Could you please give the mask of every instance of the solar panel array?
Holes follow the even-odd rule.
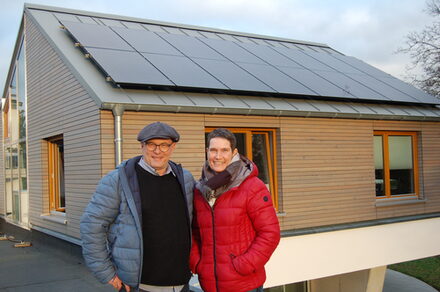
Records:
[[[391,102],[439,104],[439,100],[434,97],[355,58],[336,53],[329,48],[319,47],[305,50],[301,49],[301,45],[285,42],[247,38],[243,42],[243,37],[225,34],[167,27],[150,24],[125,26],[120,23],[108,27],[103,21],[83,22],[77,21],[60,20],[72,38],[87,52],[102,71],[116,83],[125,86],[137,86],[172,87],[199,90],[211,90],[225,92],[231,91],[235,92],[310,96]]]

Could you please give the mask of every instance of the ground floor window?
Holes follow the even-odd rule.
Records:
[[[418,161],[417,132],[375,131],[374,131],[374,153],[375,173],[376,197],[381,198],[410,195],[418,195]]]
[[[276,142],[276,133],[275,129],[265,129],[243,128],[227,128],[234,134],[237,140],[237,147],[239,152],[247,157],[257,165],[259,172],[258,176],[266,185],[271,193],[273,202],[276,208],[278,209],[277,183]],[[208,133],[216,128],[206,128],[206,133],[205,137],[207,137]]]
[[[49,198],[50,210],[62,212],[65,212],[65,198],[64,175],[64,152],[63,135],[46,139],[48,148],[48,176]]]

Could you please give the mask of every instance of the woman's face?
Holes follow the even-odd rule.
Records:
[[[208,161],[210,168],[216,172],[220,172],[224,171],[229,164],[230,164],[233,157],[238,151],[237,149],[232,150],[230,142],[226,138],[217,137],[211,139],[207,149],[207,153]]]

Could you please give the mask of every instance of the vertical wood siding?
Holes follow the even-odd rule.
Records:
[[[28,18],[26,23],[27,49],[27,82],[28,104],[28,151],[30,223],[39,226],[74,237],[79,237],[79,219],[102,174],[101,170],[100,123],[99,109],[49,44],[33,23]],[[47,183],[47,148],[43,139],[63,133],[64,138],[65,180],[66,202],[66,218],[68,223],[64,225],[41,219],[41,214],[48,213],[49,209]]]
[[[192,172],[197,180],[200,175],[200,168],[204,160],[204,127],[212,127],[277,128],[279,196],[279,210],[286,214],[279,217],[283,230],[320,226],[426,213],[440,212],[440,123],[425,122],[378,121],[341,119],[223,115],[183,114],[138,112],[125,112],[123,116],[123,160],[140,154],[139,144],[136,140],[137,133],[147,124],[157,121],[166,122],[175,127],[181,135],[181,140],[173,156],[173,160],[180,163]],[[419,132],[419,159],[421,192],[427,202],[406,205],[376,206],[373,148],[373,130],[414,131]],[[114,160],[113,131],[113,118],[110,111],[101,113],[101,127],[103,133],[108,130],[109,139],[103,142],[102,156]],[[110,162],[103,169],[104,173],[114,168]]]
[[[111,111],[102,110],[100,113],[101,115],[101,154],[102,168],[101,175],[103,176],[115,168],[115,160],[114,127],[114,119],[113,115]]]
[[[372,127],[371,122],[365,121],[322,119],[292,118],[282,118],[280,134],[281,142],[281,168],[283,180],[283,203],[282,210],[287,214],[283,219],[283,229],[294,229],[298,228],[367,220],[375,218],[375,201]]]

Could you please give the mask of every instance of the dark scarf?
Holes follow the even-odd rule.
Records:
[[[201,192],[207,200],[209,202],[211,198],[217,198],[224,193],[232,188],[240,185],[249,175],[252,171],[253,167],[252,162],[245,157],[237,153],[238,157],[238,161],[234,156],[232,163],[227,166],[225,170],[219,173],[212,170],[209,166],[209,162],[207,160],[204,164],[202,171],[201,179],[196,183],[196,186]]]

